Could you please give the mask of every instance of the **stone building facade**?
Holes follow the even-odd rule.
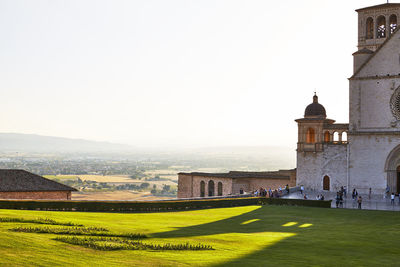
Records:
[[[388,191],[395,192],[400,192],[400,33],[397,29],[400,12],[400,3],[387,3],[356,10],[358,14],[358,50],[353,55],[353,74],[349,79],[349,123],[337,123],[327,117],[325,108],[318,102],[318,96],[314,95],[312,103],[306,107],[304,117],[296,120],[298,127],[297,162],[295,179],[298,186],[302,185],[307,189],[319,191],[338,191],[341,186],[345,186],[350,190],[354,188],[361,193],[366,193],[371,189],[373,193],[380,194]],[[216,175],[191,173],[193,174],[180,174],[179,179],[178,196],[199,196],[199,183],[218,178],[227,188],[223,187],[223,194],[237,193],[237,187],[245,187],[245,182],[241,183],[242,179],[231,177],[227,174],[221,178]],[[281,183],[286,184],[283,180],[265,187],[272,187]],[[249,181],[246,188],[256,189]],[[273,179],[267,181],[279,181]]]
[[[209,197],[220,196],[239,195],[241,188],[245,192],[249,192],[257,190],[260,188],[269,188],[276,189],[279,187],[283,187],[287,184],[292,187],[296,185],[296,170],[282,170],[274,172],[246,172],[232,171],[228,173],[202,173],[198,172],[186,173],[178,173],[178,198]]]
[[[349,81],[349,124],[335,124],[326,118],[325,110],[309,114],[307,108],[303,119],[296,120],[299,127],[299,138],[297,152],[297,185],[303,184],[307,188],[318,190],[328,189],[332,191],[337,190],[341,186],[346,186],[350,189],[355,188],[360,192],[365,193],[370,189],[375,193],[383,193],[388,190],[392,192],[400,192],[400,34],[397,28],[397,23],[400,13],[400,3],[388,3],[356,10],[358,14],[358,51],[353,54],[354,60],[354,72]],[[328,139],[333,131],[338,132],[339,139]],[[347,133],[348,139],[344,140],[339,137],[341,133]],[[306,136],[315,133],[315,140]]]
[[[297,184],[302,185],[308,189],[333,191],[340,189],[340,187],[346,185],[347,179],[347,162],[348,144],[347,140],[348,124],[335,124],[333,120],[326,118],[326,112],[324,107],[318,103],[318,97],[314,94],[313,102],[306,107],[304,118],[297,119],[298,127],[297,160]]]

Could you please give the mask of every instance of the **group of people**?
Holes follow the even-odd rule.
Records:
[[[307,193],[306,195],[304,187],[302,184],[300,187],[300,194],[303,195],[303,199],[307,200],[308,198]],[[320,200],[321,201],[325,200],[325,196],[323,194],[319,194],[316,196],[316,200]]]
[[[337,192],[335,200],[336,200],[336,208],[342,208],[343,206],[343,198],[347,198],[347,190],[345,186],[342,186],[340,190]],[[362,208],[362,196],[358,194],[357,190],[354,188],[353,187],[352,194],[352,199],[355,201],[357,201],[358,206],[358,210]],[[370,192],[369,197],[371,194],[371,190],[370,188]]]
[[[396,192],[396,195],[393,191],[391,194],[391,205],[393,205],[394,207],[395,201],[395,197],[398,197],[399,199],[399,205],[400,203],[400,196],[398,192]]]
[[[252,193],[253,196],[258,197],[262,197],[277,198],[282,197],[285,190],[288,195],[290,190],[289,187],[288,183],[284,188],[280,187],[279,188],[274,190],[270,188],[269,189],[260,187],[258,190],[254,190]],[[241,187],[240,192],[241,195],[242,193],[243,195],[244,191]]]

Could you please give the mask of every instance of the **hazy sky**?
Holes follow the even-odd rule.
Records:
[[[127,143],[139,146],[189,146],[274,145],[295,146],[297,138],[297,126],[294,120],[303,116],[305,107],[312,102],[313,91],[317,91],[320,101],[326,108],[328,117],[340,122],[348,122],[348,79],[352,73],[352,53],[356,51],[357,33],[357,14],[354,9],[386,2],[362,0],[342,1],[314,0],[261,1],[249,0],[196,0],[89,1],[57,0],[39,1],[0,0],[0,132],[16,132]]]

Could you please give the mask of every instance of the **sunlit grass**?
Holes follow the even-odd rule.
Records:
[[[399,229],[400,213],[376,211],[328,209],[276,206],[251,206],[243,207],[176,212],[150,213],[97,213],[0,210],[0,217],[21,218],[23,222],[16,220],[0,223],[0,266],[15,266],[62,266],[67,265],[82,266],[267,266],[271,263],[286,266],[346,266],[350,264],[356,266],[388,266],[397,264],[400,242],[400,233]],[[114,233],[142,233],[148,237],[144,242],[151,244],[169,244],[173,245],[186,244],[201,244],[210,246],[215,250],[181,251],[122,250],[112,251],[101,251],[55,240],[59,235],[52,233],[40,234],[36,233],[14,232],[8,230],[17,227],[48,227],[31,223],[39,218],[46,218],[60,222],[69,222],[87,227],[103,227]],[[72,232],[65,236],[73,236]],[[56,228],[60,226],[50,226]]]
[[[306,228],[312,226],[312,224],[308,223],[304,224],[303,224],[298,227],[300,228]]]
[[[289,222],[282,225],[284,227],[290,227],[295,225],[299,223],[296,222]]]
[[[259,219],[253,219],[251,220],[245,221],[240,224],[244,225],[248,224],[261,220]]]

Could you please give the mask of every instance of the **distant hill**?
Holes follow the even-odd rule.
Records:
[[[111,153],[131,151],[134,149],[131,146],[127,145],[104,142],[91,141],[80,139],[76,139],[57,137],[45,136],[30,134],[8,133],[0,133],[0,152],[27,152],[46,153],[50,152],[67,153],[79,152],[100,153],[111,152]]]

